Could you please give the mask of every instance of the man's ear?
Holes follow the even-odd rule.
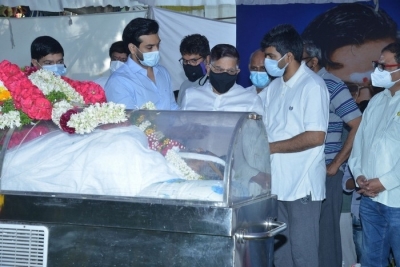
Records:
[[[206,56],[206,58],[204,60],[205,64],[208,65],[210,61],[210,55]]]
[[[35,59],[31,59],[31,62],[32,66],[37,67],[37,68],[40,67],[40,66],[37,60]]]
[[[309,65],[311,69],[312,69],[317,66],[318,66],[319,62],[320,61],[316,58],[318,57],[313,57],[310,61],[311,65]]]
[[[284,62],[290,64],[291,62],[295,60],[295,58],[292,52],[288,52],[286,58],[284,60],[286,61]]]
[[[136,54],[136,46],[134,44],[130,43],[128,44],[128,48],[130,52],[130,54],[134,55],[133,54],[137,55]]]
[[[210,63],[209,61],[206,65],[207,76],[208,74],[209,76],[210,70]]]

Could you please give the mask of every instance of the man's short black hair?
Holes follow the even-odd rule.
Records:
[[[303,47],[303,43],[302,39],[299,34],[292,25],[287,24],[283,24],[275,27],[268,32],[263,38],[261,44],[261,49],[264,51],[268,47],[275,47],[276,51],[280,53],[282,57],[287,53],[290,52],[294,55],[295,60],[300,63],[302,61]]]
[[[400,41],[396,41],[396,42],[390,44],[383,48],[381,52],[389,52],[394,54],[394,58],[397,63],[400,64]]]
[[[313,41],[317,46],[321,48],[322,56],[322,66],[327,66],[333,69],[340,69],[342,64],[332,61],[331,57],[335,50],[346,45],[353,45],[358,46],[368,41],[373,41],[390,38],[396,41],[397,29],[397,23],[383,10],[376,11],[372,6],[360,3],[344,3],[336,6],[317,16],[306,28],[302,33],[302,37]]]
[[[180,46],[180,51],[181,55],[197,54],[204,58],[210,55],[210,50],[209,43],[208,39],[204,36],[199,34],[194,34],[186,36],[182,39]]]
[[[32,42],[31,47],[31,58],[36,60],[38,61],[42,58],[50,54],[57,54],[61,53],[63,57],[64,56],[64,52],[63,48],[59,42],[55,39],[49,36],[42,36],[38,37]]]
[[[128,55],[130,54],[128,48],[123,41],[117,41],[112,44],[109,50],[109,55],[111,59],[112,57],[112,53],[116,52],[119,53],[124,53]]]
[[[233,58],[237,60],[237,65],[239,65],[240,58],[237,49],[233,46],[229,44],[217,44],[219,45],[215,45],[211,50],[211,62],[217,61],[218,60],[224,57],[228,57]]]
[[[155,20],[144,18],[136,18],[132,20],[128,23],[128,24],[123,31],[122,38],[127,48],[130,43],[131,43],[138,47],[142,41],[139,37],[145,35],[157,34],[159,29],[159,25],[158,24]]]

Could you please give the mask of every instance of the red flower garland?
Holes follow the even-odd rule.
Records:
[[[96,83],[95,82],[87,81],[75,81],[66,77],[62,76],[61,78],[66,82],[79,93],[79,94],[83,96],[86,105],[87,104],[102,103],[106,102],[106,98],[105,93],[102,87]]]
[[[28,115],[31,119],[40,120],[50,120],[52,111],[52,105],[50,101],[46,99],[44,95],[25,75],[20,69],[17,65],[13,64],[6,60],[5,60],[0,63],[0,81],[1,79],[8,90],[9,90],[12,97],[15,108],[20,110]]]
[[[25,67],[23,72],[17,65],[13,64],[6,60],[5,60],[0,63],[0,79],[10,92],[15,108],[23,112],[28,115],[28,117],[34,120],[50,120],[52,112],[52,104],[45,96],[40,89],[31,82],[28,77],[32,73],[38,70],[36,67]],[[103,103],[106,102],[106,98],[105,93],[101,86],[96,83],[89,81],[75,81],[66,77],[60,77],[66,82],[80,94],[81,94],[84,100],[85,104]]]
[[[79,113],[76,110],[70,109],[60,117],[60,125],[62,130],[71,134],[75,133],[75,128],[67,126],[67,124],[70,119],[71,115]]]

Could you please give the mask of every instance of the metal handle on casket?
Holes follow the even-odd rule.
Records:
[[[249,233],[247,229],[239,229],[237,233],[235,233],[235,238],[236,236],[238,243],[242,243],[246,240],[252,240],[265,239],[270,238],[285,230],[287,227],[286,223],[278,221],[267,221],[256,225],[259,226],[263,226],[268,228],[272,227],[272,229],[268,231],[264,232],[255,232]],[[252,227],[255,226],[253,223]]]

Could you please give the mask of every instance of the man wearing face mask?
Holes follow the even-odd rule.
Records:
[[[265,57],[265,55],[263,51],[259,49],[258,49],[252,53],[250,57],[249,65],[250,75],[250,79],[253,85],[245,89],[254,91],[258,94],[262,101],[264,101],[266,92],[266,88],[270,82],[271,80],[267,72],[266,71],[264,63]]]
[[[361,113],[352,97],[348,88],[339,78],[328,72],[324,67],[324,62],[321,55],[323,52],[312,40],[304,40],[303,60],[308,67],[324,79],[330,95],[328,134],[326,135],[325,144],[326,180],[326,197],[321,206],[320,228],[319,251],[319,266],[329,266],[336,267],[342,265],[342,253],[340,227],[341,212],[343,195],[342,184],[342,180],[345,164],[351,152],[353,141],[361,120]],[[342,136],[344,124],[346,124],[349,128],[347,139],[342,141]],[[348,220],[350,226],[351,221],[351,217],[349,213]]]
[[[105,85],[109,78],[109,76],[125,63],[128,59],[129,52],[123,42],[124,41],[117,41],[112,44],[109,50],[110,64],[110,73],[95,80],[93,81],[100,85],[101,85],[102,88],[105,88]]]
[[[40,36],[33,41],[31,45],[31,65],[39,69],[45,69],[51,71],[55,74],[61,76],[66,74],[66,68],[64,64],[64,52],[63,48],[59,42],[53,38],[49,36]]]
[[[300,36],[292,26],[287,24],[277,26],[269,31],[264,37],[261,43],[261,48],[265,54],[265,66],[268,73],[275,78],[269,85],[266,94],[264,120],[270,145],[271,159],[271,193],[278,196],[278,220],[286,223],[288,227],[283,233],[276,236],[277,244],[274,257],[274,263],[276,267],[287,267],[291,266],[302,267],[319,267],[318,260],[319,225],[321,203],[325,196],[325,180],[326,170],[324,150],[324,142],[328,126],[329,106],[329,93],[323,80],[302,62],[303,42]]]
[[[158,64],[160,57],[159,53],[160,39],[158,35],[159,25],[155,20],[144,18],[135,18],[125,28],[123,32],[122,38],[125,45],[129,50],[130,56],[125,64],[112,73],[105,86],[107,100],[116,103],[125,104],[126,109],[132,109],[139,108],[144,104],[149,101],[153,102],[158,110],[175,110],[179,109],[172,90],[171,79],[167,70],[162,66]]]
[[[263,109],[261,100],[255,92],[247,90],[236,83],[237,74],[239,73],[238,64],[239,66],[239,56],[238,52],[234,46],[227,44],[218,44],[211,49],[210,62],[207,66],[207,71],[209,78],[209,82],[201,86],[187,89],[182,102],[181,106],[183,110],[220,111],[255,112],[259,114],[263,114]]]
[[[202,35],[198,34],[193,34],[187,36],[182,39],[180,46],[180,51],[182,58],[179,60],[182,65],[185,74],[188,79],[184,81],[180,87],[177,101],[178,105],[181,105],[183,97],[187,88],[195,87],[204,85],[207,79],[206,71],[206,65],[209,60],[210,50],[209,43],[206,37]]]
[[[362,188],[358,191],[362,196],[359,209],[363,231],[361,266],[387,266],[390,250],[392,250],[397,266],[400,262],[400,203],[399,199],[400,193],[400,77],[400,41],[385,46],[378,61],[374,61],[374,71],[371,75],[372,85],[385,88],[385,90],[374,96],[369,102],[363,114],[363,118],[354,140],[353,148],[349,160],[349,166],[359,188]]]

